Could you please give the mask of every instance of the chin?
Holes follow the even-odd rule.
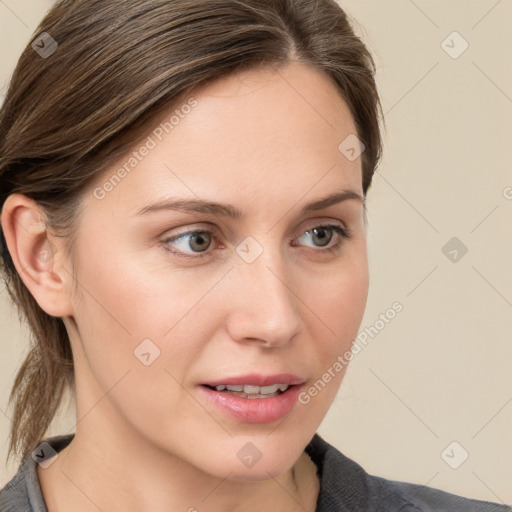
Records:
[[[300,441],[289,435],[285,441],[276,433],[270,435],[234,437],[227,446],[219,447],[219,452],[210,459],[216,461],[215,473],[224,478],[229,474],[229,479],[239,481],[262,481],[274,477],[278,477],[290,470],[300,457],[303,451],[303,447]]]

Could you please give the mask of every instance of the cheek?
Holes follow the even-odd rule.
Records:
[[[189,323],[181,321],[200,299],[204,286],[189,273],[181,272],[177,269],[147,261],[138,254],[120,250],[109,255],[107,246],[106,251],[98,257],[88,260],[81,266],[79,280],[82,285],[83,298],[89,311],[82,313],[84,320],[89,315],[97,320],[99,326],[121,339],[129,339],[132,345],[146,338],[157,340],[164,344],[177,325]],[[109,246],[116,246],[115,241]]]
[[[198,423],[204,413],[180,386],[201,351],[201,324],[204,320],[204,310],[194,306],[205,292],[202,286],[183,287],[184,276],[169,273],[166,280],[153,278],[150,274],[135,267],[130,270],[118,260],[118,264],[114,266],[107,263],[101,266],[92,261],[82,268],[79,280],[82,285],[82,294],[76,316],[81,342],[78,346],[77,375],[80,371],[88,403],[95,404],[108,392],[108,399],[101,402],[107,415],[117,410],[115,417],[121,417],[147,438],[166,440],[170,437],[183,438],[187,433],[180,430],[183,424],[176,421],[176,411],[180,411],[181,417],[192,417]]]
[[[177,382],[181,384],[202,351],[205,341],[211,337],[208,331],[214,310],[209,302],[208,291],[219,277],[211,273],[203,278],[198,273],[182,272],[174,268],[164,268],[161,263],[157,265],[145,263],[127,253],[120,251],[115,257],[91,258],[81,265],[78,279],[81,285],[81,297],[78,301],[76,318],[86,357],[86,363],[104,390],[108,389],[130,369],[128,380],[137,388],[132,390],[131,399],[142,402],[146,412],[150,410],[149,403],[161,403],[156,390],[166,389],[167,400],[171,399]],[[144,399],[144,394],[151,396],[151,400]]]
[[[365,252],[359,251],[353,259],[340,260],[338,268],[333,270],[329,277],[324,277],[316,288],[310,287],[302,293],[308,298],[307,302],[313,314],[317,316],[317,322],[328,336],[318,337],[319,342],[324,338],[326,351],[332,354],[349,345],[355,337],[360,327],[366,305],[369,284],[368,267]]]
[[[357,335],[365,309],[368,287],[368,274],[366,268],[363,264],[360,268],[352,268],[352,272],[341,272],[316,294],[311,296],[315,316],[312,321],[319,327],[311,330],[312,345],[309,347],[308,360],[315,361],[313,377],[299,397],[299,404],[312,414],[307,415],[306,422],[311,421],[316,429],[324,418],[337,395],[351,358],[350,350],[353,342]],[[346,355],[350,354],[350,360]]]
[[[311,338],[314,342],[309,347],[308,359],[315,362],[314,378],[308,385],[299,401],[304,407],[314,409],[316,418],[323,418],[335,398],[343,379],[350,360],[346,357],[359,330],[365,309],[369,282],[365,245],[359,245],[350,256],[339,262],[340,267],[332,273],[331,278],[320,281],[321,285],[307,295],[312,312],[311,321]]]

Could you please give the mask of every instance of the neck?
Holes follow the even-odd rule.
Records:
[[[78,512],[94,510],[134,512],[144,510],[158,511],[179,510],[191,512],[241,512],[258,510],[303,511],[314,512],[319,489],[315,465],[304,452],[288,472],[278,476],[259,481],[235,481],[229,479],[229,474],[222,478],[211,475],[169,453],[163,452],[134,433],[121,428],[109,429],[104,425],[96,425],[94,429],[84,428],[91,426],[91,422],[82,421],[77,426],[75,437],[47,469],[38,468],[38,475],[49,512],[71,510]]]

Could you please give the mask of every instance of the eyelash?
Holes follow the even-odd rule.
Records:
[[[352,235],[349,229],[336,224],[325,224],[316,226],[305,231],[301,236],[316,229],[331,229],[339,235],[338,240],[335,244],[329,247],[316,250],[312,248],[312,252],[322,253],[323,252],[336,252],[340,250],[344,244],[344,242],[352,238]],[[196,253],[196,255],[192,256],[181,251],[170,250],[166,245],[170,242],[174,242],[184,237],[192,235],[199,235],[206,234],[214,237],[215,233],[213,230],[203,229],[198,230],[193,230],[182,233],[175,236],[164,239],[162,242],[166,251],[178,257],[189,259],[195,259],[207,257],[210,255],[210,250],[202,253]]]

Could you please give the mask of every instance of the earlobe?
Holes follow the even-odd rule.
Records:
[[[21,194],[11,194],[6,200],[2,210],[1,223],[8,250],[18,273],[25,285],[39,305],[47,314],[57,317],[72,315],[67,286],[70,274],[63,268],[58,246],[54,242],[45,225],[41,207],[33,200]]]

